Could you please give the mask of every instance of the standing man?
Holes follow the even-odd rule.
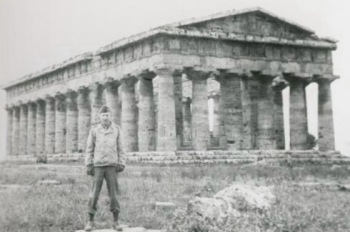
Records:
[[[111,122],[111,113],[108,106],[102,106],[99,113],[100,123],[92,127],[88,136],[85,163],[88,175],[92,176],[93,182],[89,197],[88,209],[89,219],[84,231],[91,231],[94,227],[94,218],[97,208],[97,203],[104,178],[106,180],[110,203],[110,210],[113,214],[113,228],[119,231],[123,231],[118,222],[118,218],[120,210],[120,206],[116,196],[118,190],[117,173],[123,171],[125,167],[124,154],[121,138],[121,128]]]

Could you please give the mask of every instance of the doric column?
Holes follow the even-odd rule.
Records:
[[[138,117],[139,115],[138,122],[138,145],[139,151],[154,151],[156,146],[155,135],[155,109],[153,95],[153,84],[152,80],[155,76],[155,74],[150,72],[143,72],[138,76],[139,82],[139,92],[140,94],[138,106],[139,110]]]
[[[16,155],[15,156],[19,155],[19,140],[20,132],[19,134],[20,118],[20,110],[17,106],[13,108],[13,112],[12,119],[13,117],[12,124],[12,155]]]
[[[318,84],[318,146],[320,151],[335,150],[334,126],[333,121],[332,96],[331,98],[331,82],[337,78],[335,77],[329,79],[322,79],[320,78],[316,80]]]
[[[258,106],[257,129],[257,135],[256,139],[257,149],[262,150],[269,150],[276,149],[276,144],[275,121],[274,107],[273,96],[273,91],[272,84],[273,76],[264,76],[256,73],[256,78],[258,78],[260,86],[259,95],[257,104]]]
[[[48,154],[53,154],[54,152],[55,138],[55,102],[53,97],[49,96],[48,95],[45,99],[46,104],[45,113],[45,153]]]
[[[13,113],[13,109],[9,107],[6,108],[7,114],[7,124],[6,141],[6,155],[9,156],[12,154],[12,137],[13,119],[12,117]]]
[[[124,147],[125,151],[129,152],[138,150],[137,122],[137,111],[135,93],[135,84],[137,80],[134,76],[128,76],[121,80],[122,107],[121,124],[123,136]]]
[[[89,98],[89,89],[84,87],[80,87],[78,91],[77,103],[78,107],[78,151],[83,153],[86,149],[86,145],[87,139],[91,125],[91,108]]]
[[[194,150],[207,150],[209,143],[209,134],[208,111],[208,103],[207,80],[210,74],[211,73],[207,71],[197,70],[190,68],[186,70],[189,79],[192,80],[192,121],[191,119],[192,125],[191,124],[192,132],[192,146]]]
[[[274,121],[276,138],[276,148],[280,150],[281,150],[285,149],[285,145],[284,124],[283,103],[283,101],[282,92],[285,87],[287,87],[288,83],[287,81],[282,78],[284,77],[278,76],[273,79],[272,83],[273,91],[274,112],[275,117]]]
[[[243,118],[243,136],[242,149],[248,150],[257,149],[257,137],[256,133],[258,126],[257,127],[258,121],[258,110],[259,88],[259,84],[258,80],[250,75],[245,75],[242,80],[242,104],[243,112],[242,110]]]
[[[38,157],[42,157],[40,156],[44,155],[45,147],[45,101],[41,99],[40,99],[36,101],[36,146],[36,156]]]
[[[94,125],[99,123],[99,111],[103,104],[103,87],[102,85],[98,83],[93,83],[90,88],[91,108],[91,125]]]
[[[66,152],[69,153],[77,152],[78,148],[78,118],[77,97],[77,93],[72,91],[68,91],[66,94]]]
[[[226,145],[229,150],[238,150],[242,149],[243,133],[243,115],[242,110],[241,87],[241,75],[228,71],[222,71],[217,79],[220,83],[221,97],[221,107],[220,109],[222,117],[223,123],[223,132],[226,139]]]
[[[36,110],[36,106],[35,102],[29,102],[28,105],[28,119],[27,140],[27,153],[30,155],[34,155],[36,152]]]
[[[191,111],[191,99],[189,98],[185,98],[187,99],[184,99],[182,104],[183,110],[182,108],[183,116],[183,146],[191,146],[192,142],[191,125],[191,120],[192,116]]]
[[[111,110],[112,122],[113,122],[118,125],[120,125],[121,115],[121,110],[119,107],[119,103],[118,88],[120,84],[119,82],[111,80],[110,80],[104,84],[106,103],[106,104]]]
[[[166,67],[162,67],[154,70],[158,77],[158,98],[157,121],[157,151],[175,151],[177,147],[176,140],[176,118],[175,109],[174,86],[174,77],[173,79],[174,70],[170,68]]]
[[[296,76],[288,75],[286,77],[289,83],[290,87],[290,150],[304,150],[308,149],[308,143],[307,139],[308,135],[307,109],[306,100],[306,93],[305,88],[307,83],[305,79],[300,78]]]
[[[20,155],[24,155],[27,154],[27,136],[28,118],[28,108],[26,104],[21,104],[20,107],[20,133],[19,131],[20,136],[19,153]]]
[[[55,97],[55,125],[55,153],[65,153],[66,151],[66,103],[65,96],[61,93],[57,93]]]
[[[220,144],[219,140],[220,136],[220,95],[218,94],[216,94],[212,96],[213,102],[213,137],[215,142],[213,145],[215,146],[219,146]]]
[[[183,144],[183,121],[182,102],[182,72],[174,72],[173,76],[174,80],[174,94],[175,106],[176,126],[176,135],[177,147],[181,147]]]

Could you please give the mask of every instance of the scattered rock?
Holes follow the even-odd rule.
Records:
[[[331,170],[333,171],[339,169],[343,167],[340,165],[332,165],[330,169]]]
[[[38,184],[41,185],[60,185],[61,183],[61,181],[55,180],[41,180],[43,181],[39,181]]]
[[[337,186],[339,190],[344,191],[350,191],[350,184],[346,185],[338,184]]]
[[[187,211],[183,211],[179,210],[175,212],[175,217],[169,231],[187,231],[189,227],[199,229],[195,231],[202,231],[201,228],[205,231],[223,231],[228,226],[232,226],[238,218],[245,214],[257,209],[264,211],[268,210],[276,201],[276,199],[270,187],[260,187],[249,185],[235,183],[229,187],[222,190],[215,194],[213,198],[196,197],[188,203]]]

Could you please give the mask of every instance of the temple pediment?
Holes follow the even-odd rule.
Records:
[[[291,21],[275,15],[261,8],[254,8],[240,11],[232,11],[224,12],[202,18],[191,19],[172,24],[166,25],[167,26],[184,29],[204,31],[212,31],[251,35],[266,36],[293,39],[310,39],[317,40],[315,33],[311,30],[305,27]]]

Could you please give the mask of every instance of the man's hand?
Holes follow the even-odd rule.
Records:
[[[117,164],[116,169],[117,172],[122,172],[124,170],[125,166],[121,164]]]
[[[87,175],[93,176],[94,174],[94,168],[92,164],[88,165],[87,164],[86,171]]]

